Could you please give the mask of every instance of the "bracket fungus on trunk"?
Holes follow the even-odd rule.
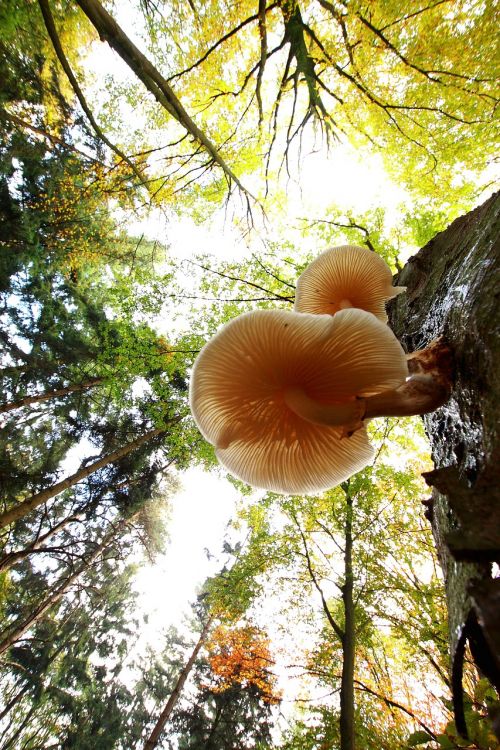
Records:
[[[385,309],[385,303],[405,290],[405,287],[392,287],[392,271],[382,258],[374,252],[362,247],[353,245],[344,245],[328,249],[322,253],[303,271],[297,282],[295,305],[295,311],[319,314],[336,314],[340,309],[358,308],[371,313],[384,322],[388,321]]]
[[[276,310],[260,310],[243,314],[226,324],[202,349],[193,368],[190,391],[192,413],[204,437],[215,446],[217,458],[230,473],[251,485],[282,493],[313,493],[335,486],[369,463],[374,454],[362,422],[364,405],[363,400],[401,387],[408,375],[406,355],[391,330],[371,314],[359,309],[349,309],[332,316]],[[314,412],[302,413],[296,402],[298,394],[309,400]],[[323,411],[330,413],[327,423],[322,419]]]

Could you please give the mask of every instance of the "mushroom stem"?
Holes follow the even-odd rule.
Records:
[[[382,416],[408,416],[425,414],[435,410],[445,403],[449,396],[449,391],[445,386],[430,375],[414,375],[396,389],[385,391],[365,399],[365,410],[362,418],[364,419]]]
[[[363,426],[363,420],[383,416],[406,416],[419,415],[434,411],[449,398],[449,389],[430,375],[414,375],[396,389],[388,390],[369,397],[360,397],[353,401],[331,404],[322,404],[309,397],[301,388],[296,387],[287,389],[284,394],[285,403],[296,414],[308,422],[331,426],[343,427],[343,435],[349,435]]]
[[[341,427],[355,425],[354,430],[361,426],[361,419],[363,418],[364,406],[363,401],[358,399],[342,403],[324,404],[318,402],[311,398],[299,387],[285,389],[284,396],[285,404],[296,414],[310,423]]]

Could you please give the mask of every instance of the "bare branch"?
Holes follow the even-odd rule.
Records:
[[[195,261],[189,260],[188,263],[198,267],[203,270],[227,279],[245,284],[269,295],[268,299],[273,299],[285,301],[290,303],[294,301],[294,297],[282,295],[273,292],[260,285],[250,281],[209,267]]]
[[[51,143],[60,145],[64,148],[80,155],[93,163],[105,166],[103,162],[77,148],[63,139],[56,136],[20,118],[2,107],[0,107],[0,118],[9,120],[20,128],[31,130],[31,131],[40,135],[50,141]]]
[[[256,86],[256,94],[259,112],[259,125],[262,125],[263,115],[263,111],[261,95],[261,85],[267,57],[267,40],[266,17],[266,0],[259,0],[258,16],[260,43],[260,58]]]
[[[101,39],[106,41],[119,55],[155,98],[176,121],[207,151],[214,163],[221,168],[227,181],[229,190],[232,184],[236,185],[246,200],[247,211],[251,216],[251,203],[257,203],[256,199],[243,185],[237,176],[221,156],[218,149],[207,136],[195,123],[189,115],[167,81],[148,59],[132,42],[113,18],[100,4],[97,0],[77,0],[79,5],[97,30]]]
[[[304,550],[308,572],[311,580],[313,584],[320,596],[323,610],[330,625],[341,642],[342,644],[344,640],[344,632],[333,617],[321,587],[318,582],[312,563],[309,552],[306,539],[301,526],[296,516],[291,512],[291,516],[300,534]]]
[[[361,690],[377,698],[385,703],[389,707],[393,707],[398,709],[405,713],[418,723],[429,735],[432,739],[436,740],[438,738],[431,729],[409,709],[401,704],[388,698],[372,689],[365,684],[356,679],[354,680],[356,689]]]
[[[239,33],[245,26],[258,20],[260,25],[260,6],[259,9],[259,13],[254,15],[250,16],[232,29],[218,40],[207,50],[205,54],[189,67],[171,76],[167,79],[169,82],[191,71],[200,65],[220,46],[229,39]],[[267,7],[266,12],[274,9],[280,5],[277,1]]]
[[[62,48],[48,1],[49,0],[38,0],[45,26],[59,61],[74,91],[81,106],[97,136],[118,156],[130,167],[141,183],[143,179],[143,176],[132,161],[114,144],[109,140],[97,123],[90,108],[87,103],[85,98]]]

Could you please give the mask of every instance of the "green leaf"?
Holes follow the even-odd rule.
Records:
[[[445,749],[446,750],[452,750],[456,747],[456,743],[450,739],[447,735],[439,735],[437,738],[440,747]]]
[[[407,741],[407,745],[410,747],[414,747],[418,745],[423,744],[432,740],[433,739],[427,732],[419,730],[411,734]]]
[[[491,700],[495,700],[495,692],[487,678],[481,678],[477,683],[474,690],[474,700],[478,703],[482,703],[489,698]]]

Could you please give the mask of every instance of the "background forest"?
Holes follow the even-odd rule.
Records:
[[[331,244],[358,243],[380,254],[394,270],[455,218],[479,204],[494,191],[498,46],[492,0],[375,0],[155,2],[151,0],[4,0],[0,9],[0,365],[2,382],[0,412],[0,750],[153,750],[381,750],[499,747],[487,716],[496,694],[469,662],[464,681],[469,741],[459,736],[452,718],[444,587],[422,501],[428,494],[420,473],[432,467],[420,419],[379,419],[370,425],[376,456],[374,463],[338,487],[313,498],[256,492],[224,475],[189,414],[189,374],[198,351],[223,322],[248,309],[293,306],[296,279],[313,257]],[[188,612],[169,611],[174,581],[183,579],[182,561],[156,582],[166,621],[152,633],[137,581],[147,579],[170,544],[169,527],[183,482],[204,469],[237,499],[224,537],[208,550]],[[200,504],[218,504],[201,483],[195,490]]]

